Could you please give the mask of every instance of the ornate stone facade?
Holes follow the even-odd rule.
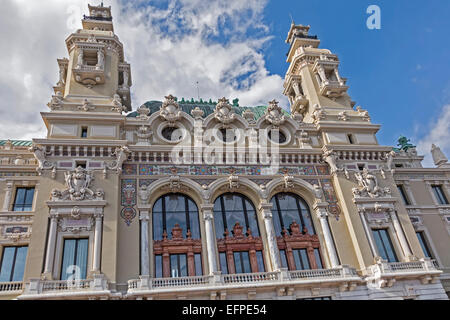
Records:
[[[48,138],[30,142],[6,141],[0,144],[0,248],[29,247],[23,281],[0,283],[0,296],[22,299],[174,299],[182,297],[201,299],[294,299],[328,297],[334,300],[355,299],[411,298],[411,291],[416,299],[446,299],[450,286],[450,192],[450,170],[446,156],[434,144],[431,151],[437,168],[423,168],[415,147],[403,136],[396,147],[379,145],[375,136],[380,126],[372,123],[368,112],[354,105],[347,92],[346,79],[339,74],[339,58],[328,50],[319,48],[320,40],[308,35],[309,27],[292,24],[288,34],[290,68],[285,78],[284,91],[291,105],[282,107],[274,100],[264,109],[240,107],[237,98],[232,106],[226,98],[213,102],[186,102],[168,94],[162,102],[149,101],[131,113],[130,88],[132,84],[130,65],[124,61],[123,46],[114,33],[110,7],[89,6],[90,14],[83,19],[83,28],[66,39],[70,59],[58,59],[59,76],[48,112],[41,113],[48,127]],[[86,243],[85,263],[68,267],[84,267],[83,278],[64,278],[64,249],[68,240]],[[234,139],[219,139],[216,131],[232,130]],[[268,129],[279,129],[279,144],[268,137]],[[182,131],[180,140],[169,140],[174,130]],[[380,241],[389,246],[389,252],[380,247]],[[289,115],[281,107],[292,110]],[[183,267],[174,268],[175,261]]]

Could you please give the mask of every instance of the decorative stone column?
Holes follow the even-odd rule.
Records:
[[[5,211],[3,212],[9,211],[9,205],[11,201],[12,195],[13,186],[14,186],[13,182],[9,181],[8,181],[6,185],[5,192],[5,197],[4,199],[2,211]]]
[[[218,271],[217,260],[216,262],[217,253],[217,249],[215,243],[215,239],[213,229],[214,228],[213,223],[213,204],[202,205],[203,216],[205,223],[206,243],[208,263],[209,265],[209,274],[211,275]]]
[[[272,264],[273,269],[272,271],[280,270],[281,267],[280,256],[278,249],[272,217],[273,217],[271,209],[272,209],[272,203],[264,203],[259,206],[260,213],[263,218],[266,232],[270,256]]]
[[[405,257],[407,262],[412,255],[412,254],[405,235],[399,221],[396,213],[394,209],[390,209],[389,211],[393,226],[395,231],[397,235]]]
[[[103,216],[102,210],[101,210],[95,214],[95,222],[94,243],[94,247],[93,258],[92,271],[95,273],[99,273],[100,271],[101,254],[102,238],[102,232],[103,226],[102,222]]]
[[[326,204],[315,204],[314,209],[320,222],[324,238],[324,239],[331,265],[331,268],[335,268],[339,266],[339,261],[336,250],[334,244],[327,218],[328,217],[328,213],[326,208]]]
[[[55,209],[54,211],[53,208],[50,212],[51,221],[50,224],[49,236],[47,246],[45,265],[44,270],[44,274],[51,277],[51,276],[53,272],[53,264],[55,252],[56,241],[57,229],[58,214]]]
[[[148,238],[149,230],[149,221],[150,215],[148,209],[144,210],[140,210],[141,232],[141,275],[146,276],[150,276],[149,260],[150,262],[149,245],[149,236]]]

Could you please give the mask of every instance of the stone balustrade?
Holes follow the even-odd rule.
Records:
[[[212,275],[191,277],[167,278],[151,278],[147,276],[142,276],[138,279],[128,281],[128,296],[157,293],[178,290],[203,290],[209,288],[235,288],[253,286],[289,285],[314,283],[321,282],[335,282],[352,283],[362,282],[362,279],[357,275],[356,270],[347,266],[342,266],[332,269],[301,270],[295,271],[287,271],[287,268],[280,271],[237,274],[222,274],[218,271]]]
[[[16,294],[22,292],[23,288],[23,282],[0,282],[0,294]]]

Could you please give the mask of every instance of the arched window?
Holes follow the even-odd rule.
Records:
[[[153,247],[155,258],[155,277],[176,277],[202,275],[201,242],[199,223],[199,214],[197,206],[191,198],[182,194],[169,194],[161,197],[155,202],[152,212],[153,216]]]
[[[222,274],[231,273],[242,273],[261,272],[265,271],[263,255],[263,246],[258,225],[256,211],[254,206],[251,201],[241,194],[233,193],[229,193],[221,195],[217,198],[214,204],[214,214],[215,228]]]
[[[320,243],[314,227],[309,207],[305,200],[296,194],[290,193],[279,193],[274,196],[271,201],[273,205],[272,210],[274,227],[277,238],[277,242],[283,267],[287,267],[290,270],[321,269],[323,268],[320,250]]]

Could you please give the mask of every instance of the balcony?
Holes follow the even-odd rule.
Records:
[[[327,81],[321,83],[320,86],[320,92],[321,94],[330,98],[337,98],[341,96],[348,90],[348,86],[345,85],[345,81],[343,79],[341,82],[337,81],[331,81],[327,80]]]
[[[0,282],[0,296],[9,295],[18,295],[22,293],[23,289],[23,282],[19,281],[21,282]]]
[[[356,270],[347,266],[343,266],[333,269],[324,269],[306,270],[290,271],[284,270],[272,272],[267,272],[240,274],[227,274],[223,275],[219,272],[212,275],[190,277],[168,278],[151,278],[148,276],[141,276],[140,279],[128,280],[128,288],[127,297],[164,293],[201,291],[211,289],[217,290],[247,288],[250,286],[253,288],[286,285],[311,285],[319,283],[332,283],[337,284],[342,291],[347,289],[352,290],[362,279],[357,275]]]
[[[17,298],[20,300],[24,300],[31,299],[29,300],[48,299],[68,299],[72,298],[76,299],[82,297],[109,297],[113,294],[108,289],[108,284],[106,278],[102,274],[98,275],[94,275],[94,279],[70,280],[52,280],[30,279],[30,283],[26,283],[24,293]]]
[[[105,83],[105,77],[104,66],[95,66],[84,65],[74,68],[73,71],[75,76],[75,80],[80,83],[87,86],[92,87],[96,85]]]
[[[394,262],[390,263],[384,260],[381,260],[375,264],[370,266],[366,269],[368,275],[366,279],[368,281],[377,282],[379,287],[391,287],[397,279],[419,278],[423,284],[432,283],[436,283],[442,271],[437,268],[437,264],[435,260],[426,259],[422,259],[418,261],[406,262]]]

